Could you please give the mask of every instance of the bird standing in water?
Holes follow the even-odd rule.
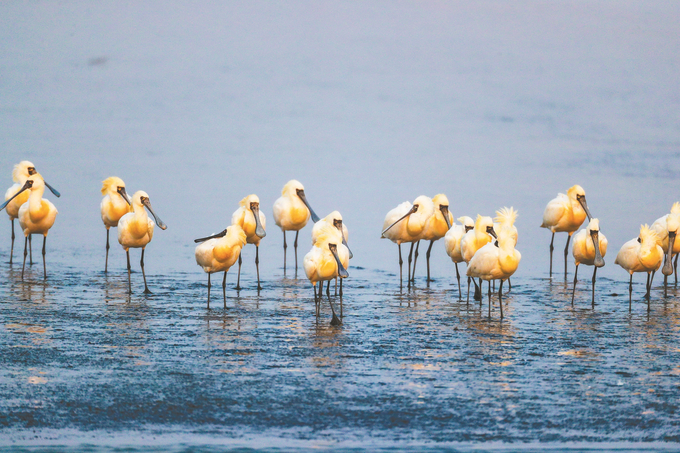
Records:
[[[656,232],[658,237],[657,244],[661,246],[665,253],[662,271],[664,278],[664,295],[667,296],[667,280],[669,275],[672,275],[675,267],[675,284],[677,287],[677,268],[678,256],[680,253],[680,240],[677,239],[678,230],[680,229],[680,202],[675,202],[671,209],[671,213],[664,216],[656,220],[650,228]],[[675,256],[675,263],[672,262],[672,256]]]
[[[645,297],[648,301],[648,308],[649,310],[650,293],[654,275],[661,265],[663,254],[663,249],[657,243],[658,237],[655,231],[651,229],[646,224],[641,226],[639,236],[625,243],[618,252],[615,262],[630,273],[629,292],[629,310],[632,310],[632,283],[633,273],[638,272],[647,272],[647,277],[646,292]]]
[[[348,233],[348,229],[346,225],[343,221],[342,215],[336,210],[331,213],[314,224],[312,231],[312,244],[316,243],[319,235],[324,225],[328,224],[338,229],[342,236],[342,243],[348,250],[349,255],[347,259],[352,259],[353,255],[347,243]],[[342,290],[343,280],[341,277],[340,282],[340,295],[342,295]],[[348,269],[348,262],[344,264],[346,269]],[[337,289],[337,277],[336,279],[336,291]]]
[[[578,267],[580,264],[593,265],[594,269],[592,280],[592,307],[594,308],[594,297],[597,268],[605,266],[604,257],[606,255],[608,242],[605,236],[600,231],[599,220],[595,218],[591,219],[587,227],[579,231],[574,237],[573,249],[572,251],[575,261],[575,268],[574,283],[572,295],[572,306],[574,303],[574,299],[577,280]]]
[[[449,201],[445,194],[438,194],[431,199],[434,206],[434,210],[433,214],[427,221],[421,238],[424,240],[429,240],[430,244],[426,253],[427,273],[427,282],[432,281],[430,274],[430,266],[429,261],[431,252],[434,242],[444,237],[451,227],[454,221],[454,217],[449,210]],[[414,263],[413,279],[415,275],[415,261]],[[417,248],[416,250],[416,259],[417,257]]]
[[[260,240],[266,236],[266,219],[264,214],[259,208],[260,203],[258,195],[252,194],[240,201],[240,207],[232,214],[231,224],[240,226],[246,235],[246,242],[256,246],[256,255],[255,260],[257,275],[257,289],[261,290],[259,270],[259,246]],[[236,290],[240,290],[240,275],[242,260],[241,253],[239,253],[238,260],[239,265]]]
[[[469,269],[469,264],[476,252],[491,241],[492,237],[498,239],[493,226],[493,221],[491,217],[487,216],[478,215],[473,229],[469,231],[461,238],[460,245],[462,258],[467,263]],[[481,305],[481,279],[479,288],[473,278],[475,286],[474,300],[479,300]],[[466,271],[468,278],[468,289],[467,300],[469,303],[469,294],[471,274]]]
[[[459,292],[459,299],[462,299],[462,294],[460,282],[460,276],[458,267],[458,263],[464,262],[461,252],[460,242],[465,233],[466,233],[474,228],[474,220],[468,216],[463,216],[458,219],[461,225],[454,224],[449,230],[445,236],[445,248],[447,253],[455,265],[456,271],[456,277],[458,282]]]
[[[105,274],[108,268],[108,258],[110,246],[109,241],[110,227],[116,227],[121,217],[130,211],[130,200],[127,194],[124,181],[120,178],[113,176],[106,179],[102,182],[102,187],[101,192],[104,196],[101,202],[100,208],[101,212],[101,217],[107,232],[106,247]]]

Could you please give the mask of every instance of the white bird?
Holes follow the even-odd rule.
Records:
[[[28,201],[21,206],[18,212],[18,217],[20,226],[25,236],[24,257],[22,271],[22,279],[23,281],[26,258],[28,253],[28,244],[32,234],[44,234],[42,251],[44,268],[44,277],[46,280],[46,239],[49,229],[53,226],[58,212],[55,206],[49,201],[42,198],[46,184],[40,174],[34,173],[25,182],[22,188],[12,197],[0,206],[0,210],[5,208],[14,199],[19,196],[25,191],[30,190]]]
[[[587,216],[589,220],[592,218],[588,208],[584,191],[582,187],[578,185],[574,185],[568,190],[566,195],[561,193],[547,204],[543,216],[543,222],[541,227],[549,229],[552,233],[552,237],[550,245],[550,277],[552,274],[552,261],[554,236],[556,232],[568,232],[568,239],[564,250],[565,270],[565,280],[567,275],[567,259],[569,243],[573,233],[577,231]]]
[[[323,282],[337,277],[344,278],[350,277],[345,267],[349,260],[349,251],[347,247],[342,244],[342,233],[335,227],[329,224],[325,223],[318,232],[317,240],[310,251],[304,256],[303,265],[307,277],[313,285],[317,314],[322,296]],[[336,314],[331,301],[329,292],[326,290],[333,315],[331,325],[339,325],[340,321]],[[318,300],[316,286],[317,281],[319,283]]]
[[[496,216],[494,219],[494,230],[498,231],[503,228],[509,228],[511,232],[511,236],[513,240],[513,244],[514,248],[517,244],[518,236],[518,230],[514,224],[518,216],[518,212],[512,207],[508,208],[504,207],[497,211],[496,212]],[[511,281],[512,280],[508,279],[508,284],[510,289],[512,289]]]
[[[464,234],[460,241],[461,255],[464,261],[469,264],[475,253],[485,245],[490,242],[492,236],[497,239],[496,233],[493,227],[493,221],[491,217],[478,215],[473,229]],[[481,300],[481,280],[479,289],[477,283],[473,280],[475,287],[474,300]],[[467,299],[469,303],[469,296],[470,274],[466,272],[468,276],[468,292]]]
[[[649,305],[650,294],[654,273],[660,268],[663,255],[663,249],[657,243],[658,238],[656,232],[652,230],[646,224],[641,226],[640,233],[638,237],[627,242],[622,246],[617,255],[615,262],[630,273],[629,292],[629,311],[632,307],[632,281],[633,273],[638,272],[647,272],[647,280],[645,297],[648,301],[648,309]]]
[[[284,241],[284,274],[286,269],[286,251],[287,247],[286,238],[286,231],[296,231],[294,246],[295,250],[295,265],[296,273],[298,268],[297,255],[297,249],[299,230],[305,227],[309,219],[310,215],[314,223],[318,222],[319,218],[313,211],[306,198],[303,185],[298,180],[291,180],[283,186],[281,197],[276,200],[273,206],[273,212],[275,224],[280,227],[283,233]]]
[[[154,212],[151,205],[148,194],[140,190],[133,195],[131,203],[132,211],[122,216],[118,223],[118,241],[126,252],[129,288],[131,294],[131,270],[129,248],[142,248],[140,264],[143,274],[145,289],[144,293],[150,294],[146,280],[144,266],[144,254],[146,245],[153,239],[154,223],[148,216],[144,208],[147,208],[154,218],[156,224],[164,231],[167,227]]]
[[[399,249],[400,285],[402,281],[402,269],[403,261],[401,251],[401,243],[411,243],[408,261],[408,284],[410,288],[411,264],[413,248],[413,243],[419,240],[424,230],[427,220],[434,214],[434,206],[431,199],[427,196],[421,195],[415,199],[413,205],[407,201],[402,203],[388,212],[384,220],[381,238],[386,238],[397,244]]]
[[[259,271],[259,246],[260,240],[266,236],[266,219],[264,213],[259,210],[259,198],[256,194],[251,194],[240,201],[240,207],[233,213],[231,221],[232,225],[237,225],[241,227],[245,233],[247,238],[247,243],[256,245],[256,255],[255,260],[257,275],[257,289],[261,290]],[[240,291],[240,273],[242,261],[241,253],[239,253],[238,262],[239,266],[236,289]]]
[[[323,227],[323,225],[328,224],[335,227],[342,235],[342,244],[348,249],[349,255],[349,259],[353,259],[353,255],[347,243],[348,233],[348,229],[346,225],[343,221],[342,215],[336,210],[320,220],[321,221],[315,223],[312,229],[312,244],[316,243],[319,235]],[[343,279],[340,279],[340,294],[342,297],[342,291]],[[345,264],[346,270],[348,267],[348,263]],[[336,279],[336,291],[337,289],[337,277]]]
[[[101,217],[107,232],[106,247],[105,274],[107,273],[108,265],[108,258],[110,246],[109,239],[110,228],[117,226],[119,221],[122,216],[130,212],[130,200],[127,194],[124,181],[120,178],[113,176],[106,179],[102,182],[102,187],[101,192],[104,196],[100,205]]]
[[[521,253],[514,248],[513,230],[509,228],[502,228],[498,233],[498,245],[489,242],[478,250],[469,262],[466,273],[468,277],[477,278],[487,281],[496,280],[500,280],[499,295],[500,317],[503,318],[502,294],[503,281],[509,278],[517,270],[521,257]],[[489,317],[491,304],[490,293],[489,295]]]
[[[463,235],[474,228],[474,220],[468,216],[463,216],[457,219],[462,224],[460,225],[454,224],[445,235],[444,239],[446,252],[453,262],[454,262],[456,270],[456,277],[458,281],[459,293],[459,298],[462,298],[462,294],[460,282],[460,276],[458,267],[458,263],[464,262],[461,252],[460,243]]]
[[[575,264],[574,285],[572,295],[572,306],[574,303],[574,299],[577,280],[578,266],[582,264],[595,266],[592,278],[592,305],[594,309],[594,295],[597,269],[605,265],[604,257],[607,251],[608,242],[605,236],[600,232],[599,219],[593,218],[586,227],[574,235],[574,239],[572,252],[575,260]]]
[[[226,279],[228,270],[231,268],[240,256],[240,252],[247,242],[247,236],[243,229],[237,224],[233,224],[220,233],[208,237],[194,240],[199,244],[195,250],[195,258],[197,263],[208,275],[208,295],[207,308],[210,309],[210,302],[211,274],[224,271],[224,275],[222,284],[224,300],[224,307],[226,310]]]
[[[434,211],[432,216],[427,221],[421,239],[431,241],[426,253],[427,271],[427,282],[432,281],[430,277],[430,266],[429,261],[431,252],[434,242],[444,237],[451,227],[454,221],[454,217],[449,210],[449,201],[445,194],[438,194],[431,199],[434,206]],[[413,279],[415,278],[415,260],[414,262]],[[416,247],[416,260],[418,255],[418,244]]]
[[[664,289],[665,297],[667,294],[667,277],[672,274],[675,267],[675,284],[677,287],[677,269],[678,257],[680,253],[680,241],[677,241],[677,234],[680,227],[680,202],[675,202],[671,209],[671,213],[664,216],[658,219],[651,225],[651,229],[657,233],[658,239],[657,244],[661,246],[665,253],[664,262],[662,272],[664,275]],[[675,254],[675,264],[672,263],[672,258]]]
[[[27,179],[31,176],[38,173],[33,163],[29,161],[22,161],[15,165],[12,174],[12,178],[15,183],[5,192],[5,199],[8,203],[6,205],[6,211],[10,219],[12,226],[11,247],[11,251],[9,264],[12,264],[13,258],[13,250],[15,237],[14,226],[14,220],[18,218],[19,207],[27,202],[30,193],[30,189],[24,191],[14,199],[12,199],[23,187]],[[46,187],[58,198],[61,194],[45,182]],[[32,265],[32,249],[30,246],[30,239],[29,237],[30,261]]]

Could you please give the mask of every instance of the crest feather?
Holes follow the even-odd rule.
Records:
[[[641,225],[640,234],[640,238],[643,244],[648,242],[655,243],[658,241],[658,234],[653,230],[646,224]]]
[[[494,218],[494,221],[504,226],[512,226],[516,220],[518,216],[518,212],[512,207],[508,208],[504,207],[495,213],[498,215]]]
[[[672,207],[671,209],[671,213],[676,214],[680,214],[680,202],[675,202]]]

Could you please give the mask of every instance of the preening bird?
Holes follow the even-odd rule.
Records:
[[[34,172],[25,182],[21,189],[12,197],[0,206],[0,210],[3,209],[24,192],[30,190],[28,201],[21,206],[18,212],[19,223],[25,237],[24,257],[22,271],[22,279],[23,281],[28,245],[32,234],[44,234],[42,251],[44,268],[44,277],[46,280],[46,238],[50,228],[53,226],[58,212],[55,206],[49,201],[42,198],[46,184],[40,174]]]
[[[511,276],[517,269],[522,256],[514,247],[513,229],[504,226],[498,233],[498,245],[489,242],[478,250],[469,261],[466,273],[468,277],[477,278],[488,281],[500,279],[499,292],[500,317],[503,318],[502,294],[503,282]],[[489,293],[489,317],[490,315],[491,298]]]
[[[349,261],[349,251],[347,247],[342,244],[342,233],[335,227],[325,222],[318,232],[317,239],[311,250],[304,256],[303,265],[307,277],[313,285],[317,314],[322,296],[323,282],[328,281],[337,277],[344,278],[349,277],[346,267]],[[339,325],[340,321],[335,312],[328,290],[326,290],[333,315],[331,325]],[[316,287],[317,281],[319,284],[318,299]]]
[[[493,221],[491,217],[478,215],[473,229],[469,231],[462,237],[460,246],[461,248],[461,255],[464,261],[469,265],[470,261],[478,250],[491,241],[492,237],[496,239],[498,238],[493,226]],[[474,299],[481,301],[481,280],[479,288],[474,280],[475,288]],[[469,303],[470,274],[466,272],[468,276],[468,292],[467,299]]]
[[[266,219],[264,214],[259,208],[259,199],[257,195],[251,194],[240,201],[240,207],[233,213],[231,221],[232,225],[239,225],[245,233],[247,238],[247,243],[256,245],[256,255],[255,260],[257,275],[257,289],[261,290],[259,271],[259,246],[260,240],[266,236]],[[240,291],[240,275],[242,260],[241,253],[239,253],[238,262],[239,266],[236,289]]]
[[[283,233],[284,241],[284,274],[286,269],[286,251],[287,247],[286,238],[286,231],[296,231],[294,246],[295,252],[295,265],[296,273],[298,268],[297,255],[297,249],[299,230],[303,228],[308,222],[310,215],[314,223],[319,222],[319,218],[313,211],[306,198],[303,185],[298,180],[291,180],[283,186],[281,197],[276,200],[273,206],[273,214],[276,225],[280,227]]]
[[[131,203],[132,211],[124,215],[119,219],[118,226],[118,241],[126,252],[129,288],[131,294],[131,270],[129,248],[142,248],[140,264],[143,274],[145,286],[144,293],[149,294],[151,293],[147,285],[144,266],[144,254],[146,245],[152,240],[154,229],[154,221],[148,218],[145,208],[151,213],[157,225],[164,231],[167,227],[155,213],[152,208],[148,194],[140,190],[133,195]]]
[[[118,177],[113,176],[106,179],[102,182],[102,187],[101,192],[103,196],[100,207],[102,220],[106,229],[106,249],[105,274],[108,269],[108,256],[110,247],[109,240],[110,227],[116,227],[121,217],[130,211],[130,200],[127,194],[124,181]]]
[[[463,235],[474,228],[474,221],[471,217],[463,216],[457,219],[462,224],[460,225],[454,224],[446,234],[444,239],[446,252],[454,263],[456,270],[456,277],[458,282],[459,292],[459,298],[462,298],[462,294],[460,282],[460,276],[458,267],[458,263],[464,262],[463,256],[462,258],[460,243]]]
[[[224,301],[224,307],[226,310],[226,279],[228,270],[233,266],[239,257],[242,249],[247,244],[247,235],[241,227],[237,224],[233,224],[218,234],[194,240],[199,244],[195,250],[195,258],[197,263],[208,275],[208,289],[207,308],[210,309],[210,300],[211,274],[224,271],[224,275],[222,284]]]
[[[411,269],[411,265],[413,249],[413,243],[418,241],[422,235],[427,221],[434,213],[434,205],[429,197],[422,195],[415,199],[413,204],[407,201],[402,203],[388,212],[384,220],[381,238],[386,238],[397,244],[399,251],[400,285],[402,281],[402,269],[403,261],[401,251],[401,243],[411,243],[411,246],[408,259],[408,283],[410,287]]]
[[[655,231],[650,229],[646,224],[641,226],[640,233],[638,237],[627,242],[622,246],[617,255],[615,262],[630,273],[629,292],[629,311],[632,307],[632,283],[633,273],[638,272],[647,272],[647,277],[646,292],[645,297],[648,301],[648,309],[649,305],[650,294],[654,273],[660,268],[663,255],[663,249],[657,243],[658,237]]]
[[[597,268],[605,266],[604,256],[606,255],[608,242],[605,236],[600,232],[599,219],[593,218],[586,227],[578,232],[574,237],[573,249],[572,251],[575,261],[575,266],[574,283],[572,295],[572,304],[573,306],[577,279],[578,268],[580,264],[591,265],[595,266],[592,278],[592,305],[594,309],[594,297]]]
[[[552,233],[552,237],[550,245],[550,276],[552,276],[552,263],[554,235],[558,232],[568,232],[568,239],[564,250],[565,270],[565,280],[567,275],[567,259],[569,243],[573,233],[577,231],[587,216],[589,220],[592,218],[588,208],[584,191],[582,187],[578,185],[574,185],[568,190],[566,195],[561,193],[547,204],[543,216],[543,222],[540,227],[549,229]]]
[[[421,239],[431,241],[426,253],[427,271],[427,282],[432,281],[430,277],[430,266],[429,261],[431,252],[434,242],[444,237],[451,227],[454,221],[454,217],[449,210],[449,201],[445,194],[438,194],[431,199],[434,206],[434,211],[432,216],[427,221]],[[415,261],[414,263],[413,279],[415,275]],[[416,249],[416,259],[417,257],[417,247]]]
[[[677,234],[680,227],[680,202],[675,202],[671,209],[671,213],[664,216],[658,219],[652,224],[651,229],[655,231],[658,237],[657,244],[661,246],[665,253],[664,264],[662,270],[664,277],[664,289],[665,297],[667,294],[667,280],[669,275],[673,274],[674,267],[675,269],[675,285],[677,285],[677,267],[678,257],[680,253],[680,241],[677,240]],[[675,263],[672,262],[672,256],[675,256]]]

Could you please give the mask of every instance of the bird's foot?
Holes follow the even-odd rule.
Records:
[[[234,288],[238,291],[239,291],[243,288],[242,287],[238,285]]]
[[[144,293],[145,294],[154,294],[147,288],[145,288]]]
[[[334,326],[338,326],[342,324],[339,318],[334,314],[333,313],[333,317],[330,323],[330,325]]]

